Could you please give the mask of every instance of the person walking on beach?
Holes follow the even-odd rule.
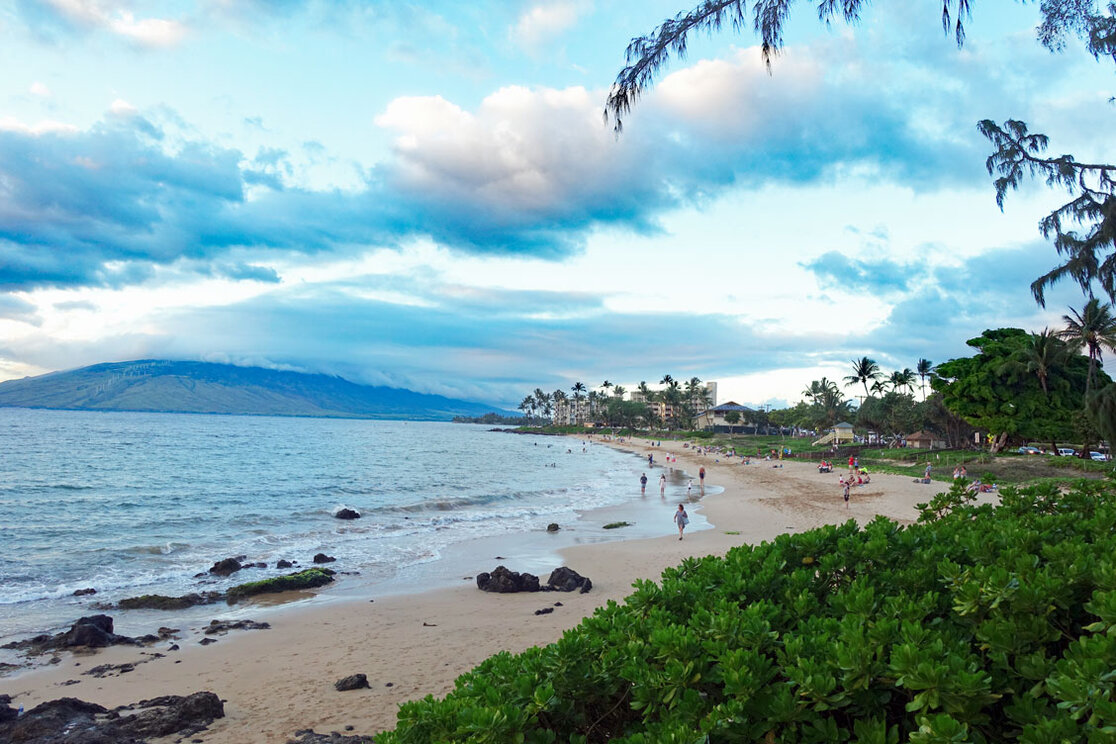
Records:
[[[683,504],[679,503],[677,512],[674,515],[674,520],[677,524],[679,535],[679,540],[683,540],[683,533],[685,528],[688,524],[689,520]]]
[[[846,481],[844,484],[843,494],[843,498],[846,504],[846,508],[849,508],[850,492],[851,481]]]
[[[659,483],[661,496],[665,497],[666,479],[665,473],[661,474]]]
[[[645,494],[646,488],[647,483],[648,479],[645,473],[640,476],[641,490],[641,494]]]
[[[704,466],[699,468],[699,481],[700,481],[699,485],[701,493],[704,494],[704,481],[706,473]]]

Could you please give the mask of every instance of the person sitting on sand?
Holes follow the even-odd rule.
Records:
[[[679,535],[679,540],[683,540],[683,533],[685,528],[688,524],[689,520],[683,504],[679,503],[677,512],[674,515],[674,520],[677,524]]]

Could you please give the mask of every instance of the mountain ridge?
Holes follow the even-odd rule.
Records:
[[[0,383],[0,407],[14,407],[77,410],[193,413],[419,420],[449,420],[458,415],[477,416],[490,412],[507,413],[494,406],[384,386],[359,385],[338,376],[204,362],[149,359],[103,363]]]

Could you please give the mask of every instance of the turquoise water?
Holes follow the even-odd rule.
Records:
[[[438,561],[447,548],[475,538],[543,531],[549,522],[573,526],[584,509],[629,504],[637,527],[609,538],[671,534],[670,506],[658,502],[658,469],[649,472],[648,497],[640,497],[637,478],[646,468],[644,459],[599,445],[581,445],[570,439],[491,432],[487,427],[442,423],[131,413],[109,413],[0,409],[0,642],[67,625],[97,602],[150,593],[173,595],[215,589],[286,572],[273,567],[282,558],[309,565],[315,552],[336,556],[336,570],[358,573],[364,582],[389,581],[399,571]],[[267,563],[270,568],[242,571],[225,580],[198,574],[228,555]],[[685,492],[683,475],[672,473],[668,501]],[[331,515],[342,506],[362,512],[360,520],[340,521]],[[95,587],[95,598],[74,598],[74,590]]]

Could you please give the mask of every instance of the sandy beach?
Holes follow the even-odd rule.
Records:
[[[267,614],[270,630],[232,631],[211,645],[199,645],[200,635],[184,633],[175,652],[165,643],[146,648],[116,647],[89,654],[63,654],[58,664],[0,679],[0,692],[28,709],[44,701],[69,696],[111,707],[161,695],[211,690],[224,699],[226,716],[195,737],[211,743],[284,742],[300,729],[370,734],[395,726],[397,707],[405,701],[451,691],[455,678],[497,651],[516,651],[551,642],[607,601],[624,599],[636,579],[657,579],[662,570],[689,556],[720,555],[732,547],[851,518],[863,524],[880,514],[904,523],[916,519],[915,505],[946,489],[942,483],[915,484],[915,476],[873,475],[870,485],[854,488],[847,507],[837,480],[842,470],[820,475],[812,462],[727,461],[715,454],[701,455],[672,441],[655,448],[642,441],[609,444],[656,458],[656,468],[649,471],[648,498],[659,500],[657,481],[662,465],[694,474],[704,465],[707,485],[724,488],[687,507],[702,512],[713,528],[687,532],[684,541],[671,537],[574,546],[561,552],[566,565],[593,580],[593,590],[588,594],[542,593],[500,595],[481,592],[467,578],[501,563],[520,571],[514,552],[501,551],[504,561],[475,551],[452,567],[461,573],[461,587],[408,595],[348,597],[297,605]],[[81,674],[93,666],[139,662],[130,673],[98,678]],[[357,672],[367,674],[371,688],[338,693],[334,681]],[[677,502],[662,502],[662,518],[669,526]],[[535,615],[542,608],[553,608],[552,613]],[[666,463],[668,453],[677,457],[677,462]]]

